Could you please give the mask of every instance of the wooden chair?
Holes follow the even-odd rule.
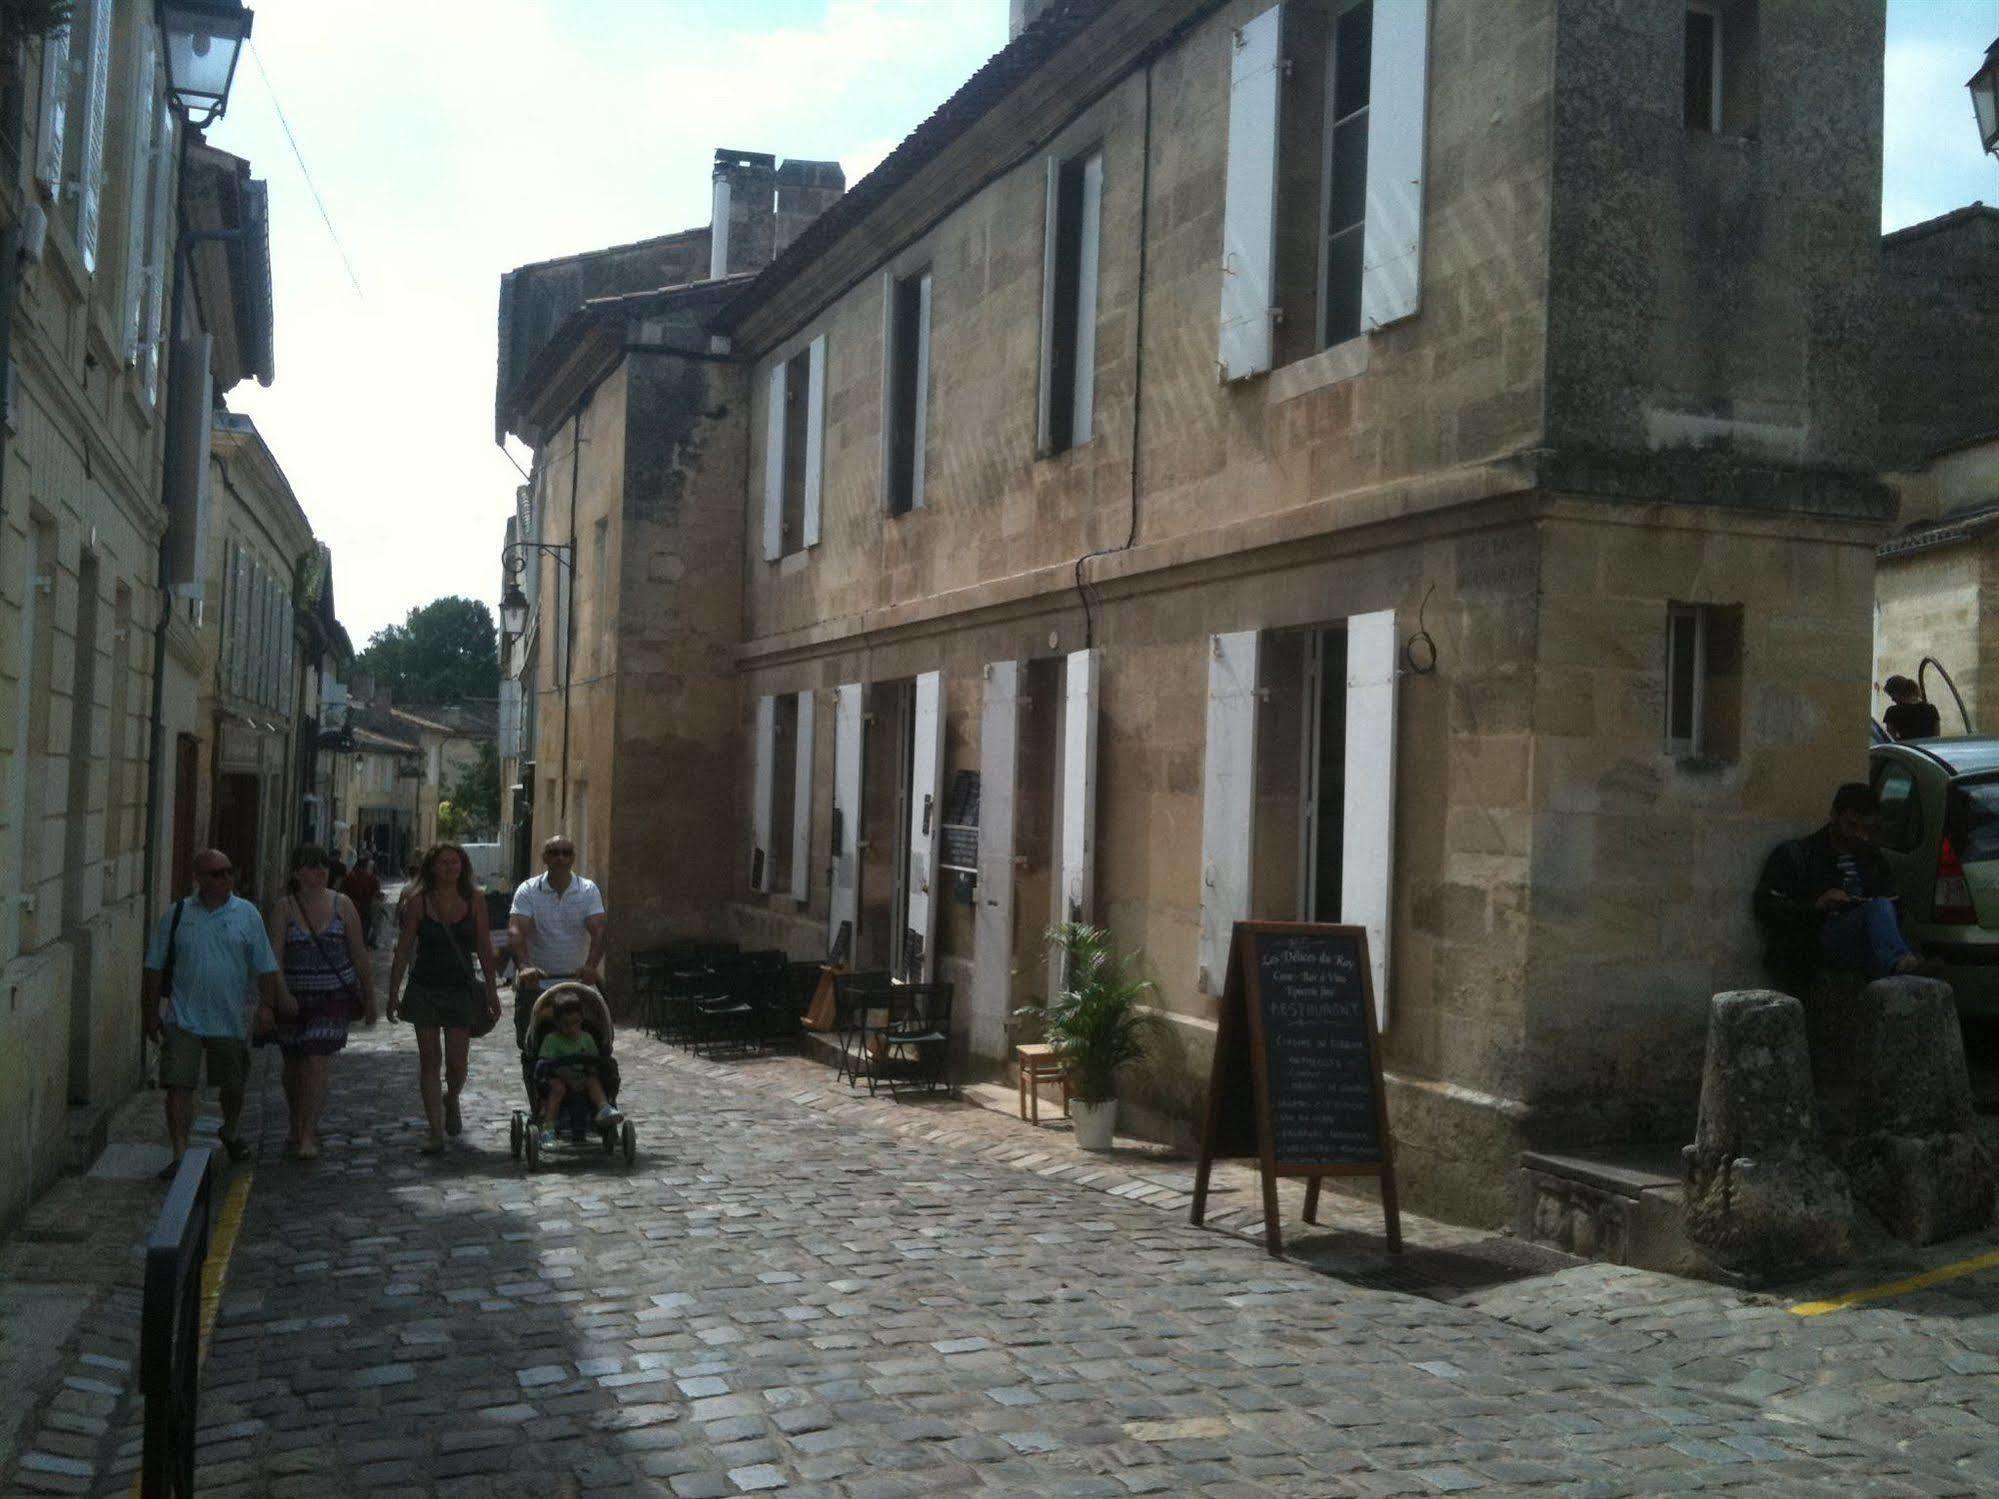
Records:
[[[1038,1125],[1039,1089],[1043,1083],[1060,1084],[1064,1118],[1069,1117],[1071,1112],[1072,1084],[1054,1046],[1040,1043],[1016,1045],[1015,1058],[1018,1069],[1020,1118]]]

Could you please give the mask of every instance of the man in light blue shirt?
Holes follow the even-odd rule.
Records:
[[[262,918],[253,904],[232,894],[233,869],[228,854],[212,849],[197,854],[193,866],[199,893],[183,899],[161,916],[148,943],[141,990],[145,1033],[162,1036],[160,1079],[165,1095],[166,1124],[173,1158],[160,1177],[171,1180],[188,1145],[205,1059],[207,1081],[218,1088],[223,1116],[218,1137],[233,1162],[250,1154],[238,1131],[249,1060],[249,996],[254,986],[262,1004],[291,1015],[296,1008],[283,987]]]

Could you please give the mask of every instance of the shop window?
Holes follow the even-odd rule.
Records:
[[[1667,610],[1664,734],[1666,752],[1681,760],[1725,762],[1739,758],[1741,737],[1742,613],[1740,606],[1672,603]]]

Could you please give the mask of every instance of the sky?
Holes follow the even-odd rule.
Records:
[[[719,146],[841,162],[851,187],[1006,40],[1008,0],[342,0],[252,0],[255,35],[212,143],[246,158],[271,187],[277,378],[273,387],[239,386],[227,401],[256,420],[333,559],[337,609],[356,645],[415,606],[451,593],[497,602],[501,532],[522,476],[493,438],[498,278],[516,265],[706,224],[713,150]],[[1999,31],[1999,0],[1889,0],[1882,227],[1894,229],[1980,198],[1999,202],[1999,165],[1982,154],[1964,84]]]

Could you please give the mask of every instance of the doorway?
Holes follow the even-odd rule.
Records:
[[[1263,919],[1339,922],[1344,850],[1347,686],[1347,640],[1344,625],[1269,632],[1262,640],[1255,787],[1254,875],[1251,892],[1252,912]]]
[[[217,777],[214,817],[214,846],[228,856],[235,871],[235,891],[252,900],[258,887],[256,863],[259,845],[261,780],[257,775],[246,773],[225,773]]]

